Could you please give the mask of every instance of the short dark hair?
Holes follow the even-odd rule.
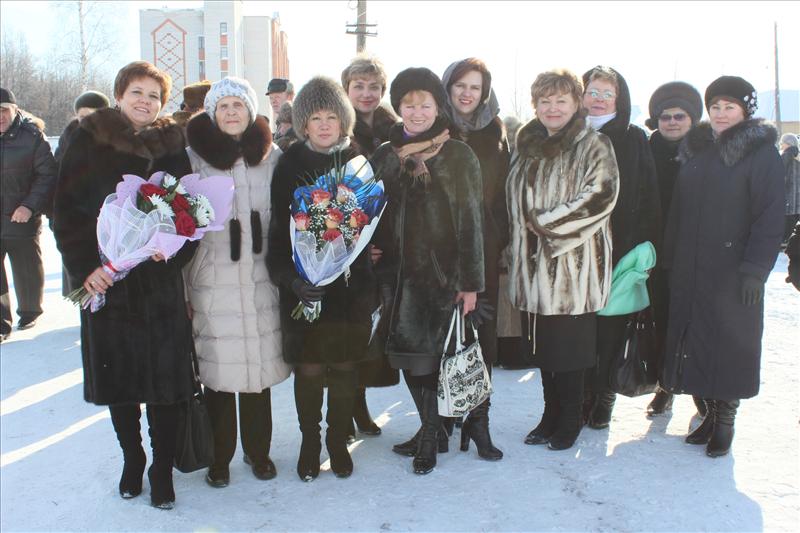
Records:
[[[445,88],[449,97],[451,86],[470,71],[475,71],[481,74],[482,80],[482,86],[481,101],[484,101],[488,96],[491,85],[491,74],[486,65],[482,60],[475,58],[468,58],[459,62],[454,69]]]
[[[172,86],[172,79],[170,75],[146,61],[134,61],[122,68],[117,74],[114,84],[114,95],[116,99],[120,99],[132,81],[143,78],[150,78],[156,81],[159,85],[161,89],[161,103],[163,108],[169,98]]]

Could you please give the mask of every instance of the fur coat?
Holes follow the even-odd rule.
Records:
[[[383,105],[379,105],[375,110],[373,116],[373,123],[372,127],[366,124],[360,117],[358,113],[353,133],[353,138],[361,154],[367,157],[371,157],[378,147],[389,139],[389,130],[399,119],[389,108]]]
[[[614,152],[609,138],[592,130],[581,116],[577,114],[558,134],[549,137],[543,125],[537,120],[530,121],[518,132],[517,145],[519,156],[511,170],[506,188],[510,224],[511,254],[509,270],[510,296],[513,305],[524,311],[546,315],[579,315],[598,311],[605,306],[610,288],[612,247],[609,220],[617,199],[619,178]]]
[[[181,268],[192,258],[196,244],[187,242],[174,257],[165,262],[144,261],[106,291],[106,304],[97,312],[81,311],[81,351],[83,360],[85,400],[97,404],[172,404],[188,398],[193,392],[191,360],[192,342],[191,327],[186,311]],[[53,227],[57,245],[73,287],[80,287],[88,275],[101,265],[96,236],[96,222],[104,198],[113,192],[125,173],[146,177],[157,171],[165,171],[179,178],[191,172],[182,129],[169,119],[158,119],[150,126],[137,133],[120,112],[113,109],[101,109],[85,118],[73,135],[61,163],[55,198]]]
[[[761,342],[763,330],[763,302],[748,307],[741,302],[742,276],[747,275],[766,281],[777,257],[783,232],[784,176],[783,166],[774,144],[777,138],[776,128],[760,119],[749,119],[731,127],[715,138],[709,123],[702,123],[689,132],[680,148],[682,164],[672,201],[665,240],[663,264],[669,271],[670,303],[663,385],[671,391],[722,400],[749,398],[759,393]]]
[[[201,239],[195,256],[184,270],[187,286],[187,295],[195,314],[192,322],[201,382],[215,391],[257,393],[286,379],[291,370],[282,357],[278,288],[269,278],[265,260],[267,241],[266,229],[270,222],[270,187],[274,170],[281,152],[273,142],[268,122],[261,116],[243,133],[240,143],[221,132],[204,112],[189,120],[187,131],[189,146],[187,150],[194,171],[204,177],[229,174],[234,180],[233,212],[223,231],[209,233]],[[231,247],[238,245],[238,260],[232,260]],[[239,233],[234,240],[231,236],[232,219],[238,220],[233,229]]]

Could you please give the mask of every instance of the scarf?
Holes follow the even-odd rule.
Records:
[[[597,131],[598,131],[606,124],[615,118],[617,114],[616,112],[607,115],[595,116],[589,115],[588,119],[592,128]]]
[[[412,178],[412,182],[420,182],[426,185],[430,182],[430,174],[425,162],[439,153],[444,143],[450,138],[446,119],[438,116],[431,127],[427,131],[415,136],[409,136],[405,131],[403,123],[397,123],[390,129],[389,141],[395,153],[400,160],[403,167]]]
[[[467,120],[454,110],[448,93],[448,104],[446,107],[446,111],[452,123],[460,132],[465,133],[481,130],[487,126],[498,116],[500,111],[499,104],[493,89],[489,87],[487,97],[482,101],[479,104]],[[462,61],[458,61],[451,64],[443,74],[442,83],[445,88],[449,85],[452,74],[456,67]]]
[[[340,142],[334,145],[327,149],[321,151],[314,148],[309,139],[305,141],[306,146],[311,150],[318,153],[330,154],[347,149],[350,145],[351,141],[349,137],[345,136]]]

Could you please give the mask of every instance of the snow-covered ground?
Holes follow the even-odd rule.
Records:
[[[457,451],[457,434],[450,440],[451,453],[439,455],[439,466],[427,477],[411,473],[411,460],[391,453],[390,446],[411,436],[419,421],[404,386],[368,391],[369,404],[383,430],[383,436],[358,440],[352,447],[356,470],[350,479],[335,479],[326,463],[318,480],[303,484],[295,474],[299,437],[290,379],[273,389],[274,432],[271,455],[280,475],[272,481],[255,480],[238,451],[231,466],[231,486],[213,490],[203,482],[204,472],[174,475],[178,503],[172,512],[150,508],[147,481],[142,496],[125,502],[116,493],[122,459],[106,409],[83,402],[77,311],[61,299],[60,260],[49,231],[42,236],[46,268],[45,314],[34,329],[15,333],[1,345],[0,370],[0,530],[5,531],[50,530],[79,531],[221,530],[334,531],[497,531],[540,530],[575,531],[795,531],[800,530],[800,418],[799,385],[800,295],[784,282],[787,260],[782,256],[768,283],[761,395],[742,403],[732,454],[715,460],[705,456],[704,447],[687,445],[683,440],[689,425],[697,422],[690,397],[677,398],[672,415],[649,419],[644,414],[649,397],[618,399],[610,430],[584,429],[574,449],[558,452],[523,444],[524,435],[537,423],[543,406],[538,372],[496,370],[492,412],[493,441],[506,453],[497,464],[479,460],[473,445],[467,454]]]

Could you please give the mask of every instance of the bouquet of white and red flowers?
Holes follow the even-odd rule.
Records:
[[[378,224],[385,205],[383,181],[377,181],[369,164],[363,156],[358,156],[342,166],[335,166],[330,172],[295,190],[291,210],[290,230],[294,262],[298,272],[305,280],[316,286],[323,286],[331,283],[343,273],[349,277],[349,267],[367,245]],[[321,310],[321,301],[310,308],[300,302],[291,314],[296,320],[304,316],[309,322],[318,318]]]
[[[156,172],[147,181],[136,175],[124,175],[115,192],[107,196],[101,208],[97,223],[97,237],[100,256],[104,270],[116,281],[123,279],[133,268],[157,254],[167,260],[175,255],[186,242],[200,239],[207,231],[221,231],[230,212],[234,190],[232,178],[227,176],[212,176],[201,179],[198,174],[191,174],[179,179],[165,172]],[[93,296],[81,287],[68,294],[67,298],[84,309],[88,308],[94,313],[105,304],[105,296],[101,294]]]

